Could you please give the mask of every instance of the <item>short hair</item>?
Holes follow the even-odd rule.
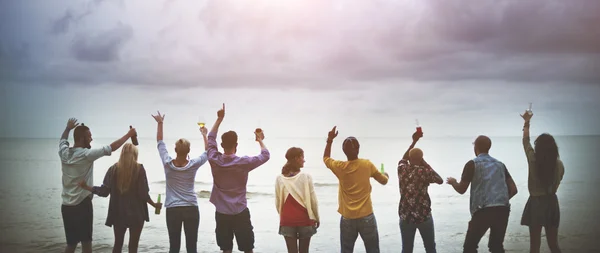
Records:
[[[421,149],[417,148],[414,148],[409,151],[409,158],[412,160],[419,160],[423,158],[423,151]]]
[[[482,135],[479,135],[475,141],[475,146],[477,150],[484,153],[488,153],[491,148],[492,143],[490,138],[486,136]]]
[[[74,131],[73,136],[75,142],[82,140],[86,137],[86,134],[89,130],[88,126],[80,125],[76,127]]]
[[[186,154],[190,152],[190,143],[187,139],[181,138],[175,144],[175,146],[177,153],[182,154]]]
[[[237,144],[238,137],[235,131],[230,131],[223,133],[221,137],[222,147],[227,149],[235,147],[235,144]]]
[[[345,139],[342,145],[342,148],[345,154],[348,155],[358,155],[360,145],[358,141],[355,137],[351,136]]]

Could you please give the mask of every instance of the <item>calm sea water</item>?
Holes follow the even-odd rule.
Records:
[[[0,215],[0,252],[60,252],[64,249],[65,239],[60,209],[61,201],[61,168],[57,153],[58,139],[2,139],[0,143]],[[278,220],[274,198],[274,180],[284,162],[284,153],[291,145],[305,149],[306,164],[304,170],[314,177],[321,216],[321,226],[311,242],[311,252],[339,252],[339,215],[337,211],[337,180],[321,161],[326,139],[290,139],[265,139],[272,156],[271,160],[251,173],[248,184],[248,201],[256,236],[255,252],[286,252],[284,240],[278,233]],[[600,157],[597,153],[600,136],[595,136],[557,137],[566,172],[558,193],[561,209],[560,244],[564,252],[600,252],[600,237],[598,191]],[[399,200],[398,180],[395,171],[395,165],[410,143],[410,139],[377,139],[359,138],[361,145],[361,157],[369,159],[378,166],[383,163],[391,177],[389,183],[383,187],[373,180],[372,198],[379,229],[381,252],[400,252],[401,242],[398,223],[397,207]],[[512,208],[505,244],[507,252],[528,252],[529,239],[527,227],[520,226],[520,217],[528,196],[526,160],[519,137],[494,137],[491,155],[505,162],[516,182],[520,193],[511,200]],[[468,210],[469,192],[462,195],[455,192],[450,185],[430,185],[438,252],[460,252],[470,216]],[[473,138],[424,138],[417,145],[425,151],[425,157],[443,178],[451,176],[459,178],[465,163],[473,157]],[[208,163],[198,170],[196,181],[201,216],[198,245],[201,252],[218,252],[214,234],[214,206],[208,201],[212,180]],[[152,198],[165,193],[164,175],[156,148],[156,141],[152,139],[141,139],[139,161],[145,165],[148,175]],[[159,215],[151,214],[150,221],[145,224],[140,242],[140,252],[167,252],[169,245],[164,211]],[[94,201],[94,252],[111,252],[113,240],[112,229],[104,225],[109,199],[95,196]],[[102,158],[95,163],[94,179],[96,186],[100,184],[108,167],[117,161],[120,150],[111,156]],[[240,140],[238,154],[258,155],[259,146],[251,140]],[[337,159],[345,159],[341,150],[342,135],[334,143],[332,156]],[[202,140],[192,140],[192,155],[199,155],[204,149]],[[96,147],[109,144],[112,140],[98,139],[91,144]],[[415,252],[424,252],[418,233],[415,242]],[[480,243],[480,252],[487,252],[487,234]],[[356,242],[355,252],[365,252],[360,238]],[[171,152],[175,140],[166,140]],[[549,252],[543,237],[542,252]]]

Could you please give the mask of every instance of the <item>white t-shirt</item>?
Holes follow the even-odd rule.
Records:
[[[61,139],[59,143],[59,155],[61,160],[62,174],[62,183],[63,187],[62,196],[62,205],[73,206],[80,204],[86,197],[93,195],[92,193],[78,186],[78,183],[82,180],[86,180],[87,185],[93,186],[93,162],[99,158],[105,156],[110,156],[112,152],[111,146],[107,145],[100,148],[92,149],[77,147],[78,148],[69,147],[69,142],[65,139]]]

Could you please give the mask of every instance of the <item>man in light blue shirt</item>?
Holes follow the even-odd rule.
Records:
[[[127,134],[110,144],[99,148],[91,149],[92,135],[90,129],[82,124],[78,124],[76,118],[70,118],[59,142],[59,156],[61,161],[62,177],[62,203],[61,210],[66,238],[67,244],[65,251],[68,253],[75,252],[77,245],[81,242],[83,252],[92,252],[93,214],[92,193],[79,187],[78,183],[83,180],[89,185],[93,185],[93,165],[94,161],[104,156],[109,156],[118,149],[130,138],[136,135],[136,130],[133,128],[129,130]],[[73,134],[74,142],[73,147],[69,147],[68,136],[71,129],[75,129]]]
[[[190,159],[188,155],[190,151],[190,142],[185,139],[179,139],[175,144],[175,148],[176,158],[174,159],[169,155],[165,144],[163,140],[163,124],[164,116],[159,111],[157,116],[152,115],[157,122],[157,146],[161,160],[163,165],[166,178],[166,202],[165,200],[167,227],[169,235],[170,249],[169,253],[179,252],[181,239],[181,228],[183,223],[186,240],[186,248],[188,253],[193,253],[197,252],[197,238],[199,223],[199,212],[196,193],[194,189],[195,178],[197,170],[208,160],[206,151],[196,158]],[[207,129],[201,126],[200,130],[203,136],[206,150],[207,146]]]

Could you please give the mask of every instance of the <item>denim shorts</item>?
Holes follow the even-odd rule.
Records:
[[[306,239],[312,237],[317,231],[315,227],[313,226],[280,226],[279,229],[279,234],[288,237],[296,239]]]

